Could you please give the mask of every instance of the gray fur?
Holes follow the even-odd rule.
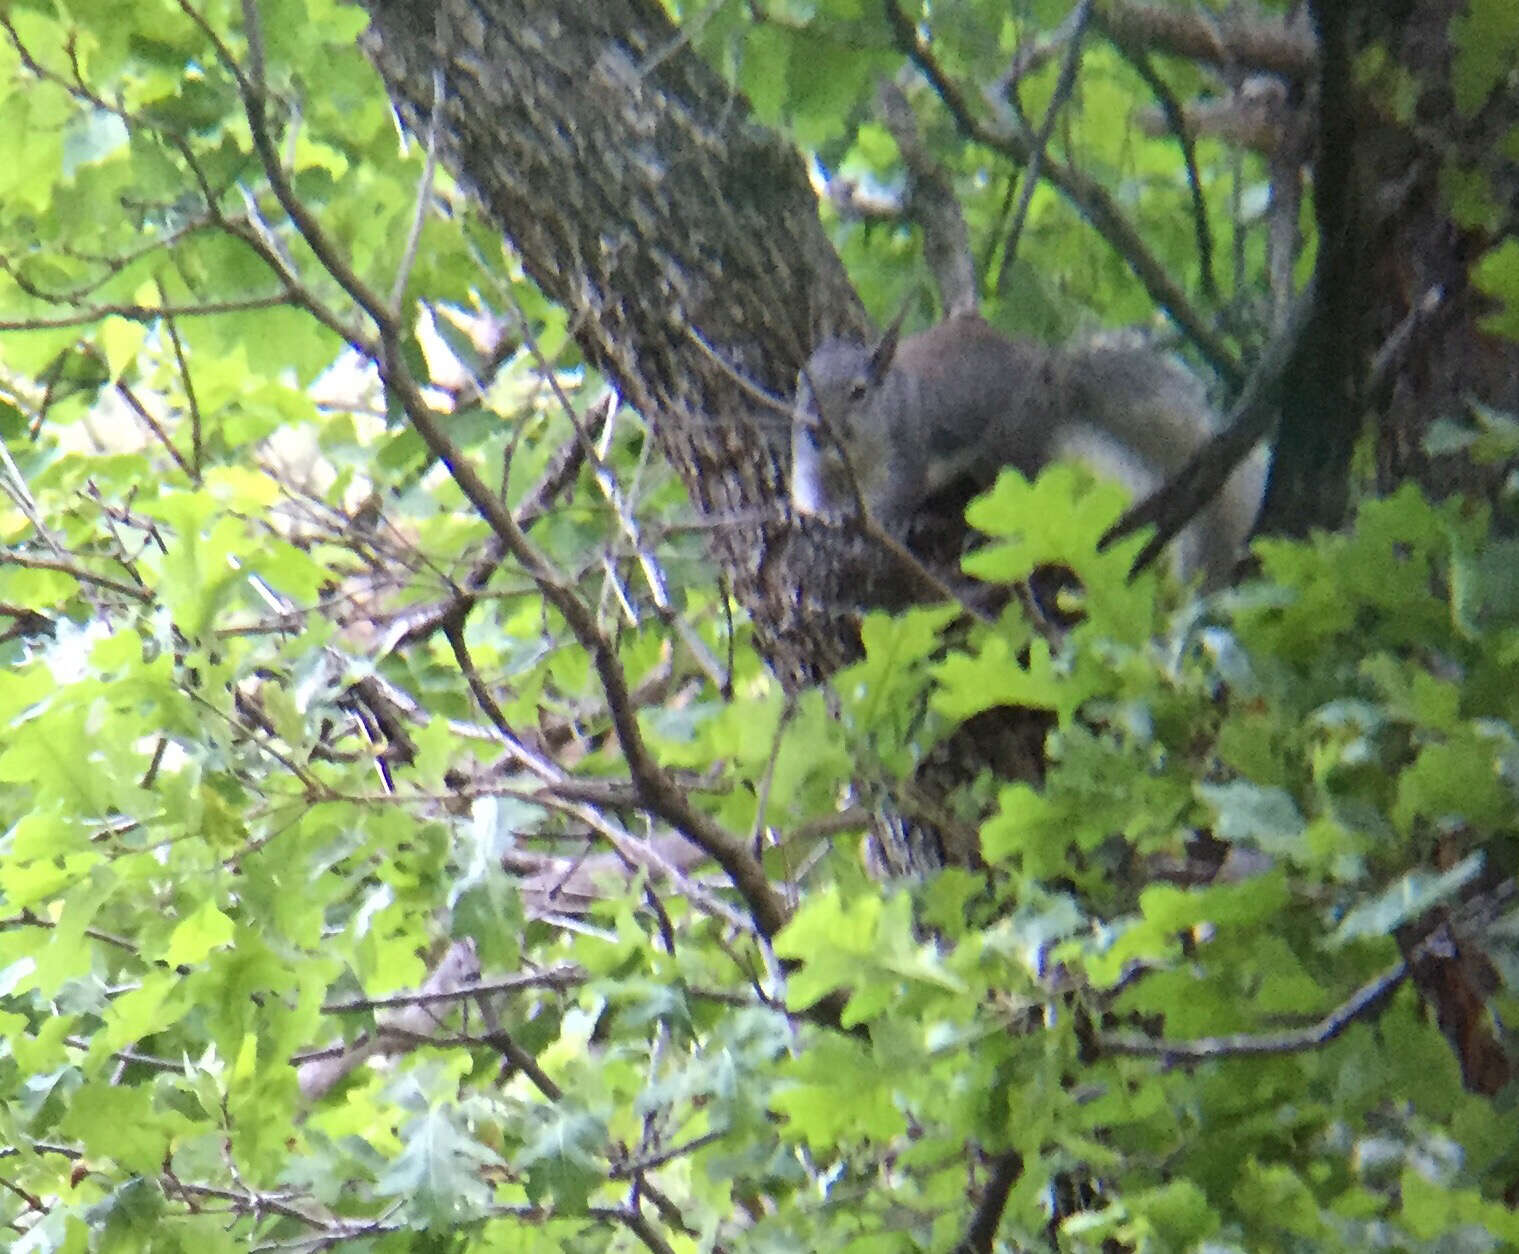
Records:
[[[1215,429],[1216,421],[1199,382],[1174,359],[1144,348],[1094,344],[1062,351],[1005,337],[976,316],[958,316],[898,343],[895,326],[869,347],[833,338],[816,348],[799,378],[793,433],[791,495],[799,513],[846,516],[856,509],[852,480],[870,513],[884,528],[899,536],[927,498],[962,476],[987,486],[1005,465],[1032,476],[1052,461],[1073,457],[1124,483],[1137,499],[1165,482]],[[1257,450],[1172,548],[1178,571],[1183,577],[1200,570],[1213,581],[1225,576],[1237,558],[1258,508],[1266,467],[1265,455]]]

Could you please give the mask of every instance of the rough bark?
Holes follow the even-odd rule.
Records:
[[[441,158],[475,193],[545,292],[568,310],[584,353],[647,419],[698,509],[714,524],[714,555],[754,624],[756,644],[783,681],[793,688],[855,655],[857,606],[901,602],[914,585],[876,546],[791,516],[784,504],[786,418],[735,381],[735,372],[776,396],[786,396],[810,345],[824,334],[865,328],[865,316],[821,227],[803,163],[789,142],[753,121],[746,103],[703,62],[654,0],[368,0],[370,51],[408,125],[425,135],[441,83]],[[1469,267],[1497,237],[1455,226],[1439,192],[1442,159],[1455,150],[1483,169],[1514,109],[1503,100],[1464,122],[1451,106],[1446,26],[1457,0],[1407,0],[1396,17],[1351,5],[1359,20],[1345,28],[1339,0],[1325,0],[1314,11],[1340,30],[1332,117],[1321,127],[1314,162],[1321,223],[1338,234],[1324,248],[1317,330],[1283,387],[1296,390],[1269,515],[1280,531],[1335,524],[1343,511],[1352,436],[1365,401],[1377,416],[1383,487],[1411,473],[1432,479],[1418,439],[1430,418],[1459,409],[1471,393],[1500,408],[1515,407],[1515,352],[1478,332],[1482,303],[1469,285]],[[1418,130],[1350,94],[1355,54],[1381,42],[1419,81]],[[1394,365],[1393,381],[1365,390],[1367,364],[1433,289],[1442,293],[1441,308]],[[1313,59],[1297,32],[1283,45],[1280,73],[1301,81]],[[947,533],[938,548],[952,553],[960,536]]]
[[[1441,303],[1426,327],[1372,384],[1381,392],[1367,397],[1377,420],[1378,489],[1386,491],[1404,479],[1415,478],[1437,493],[1462,490],[1497,501],[1509,468],[1501,464],[1481,466],[1464,457],[1432,459],[1422,449],[1422,437],[1432,419],[1465,414],[1472,399],[1506,412],[1519,412],[1519,345],[1486,332],[1481,323],[1493,305],[1472,283],[1472,269],[1485,254],[1519,231],[1519,167],[1505,138],[1519,122],[1519,92],[1501,82],[1470,117],[1458,110],[1452,83],[1451,20],[1466,11],[1465,0],[1402,0],[1365,6],[1358,48],[1379,42],[1418,89],[1407,121],[1379,117],[1373,127],[1361,122],[1356,146],[1362,181],[1373,190],[1364,199],[1369,236],[1368,263],[1359,283],[1375,346],[1394,342],[1399,328],[1432,292]],[[1492,222],[1460,222],[1452,213],[1448,193],[1466,181],[1489,187],[1497,211]]]
[[[443,85],[440,154],[502,229],[536,282],[570,313],[576,339],[589,359],[652,424],[662,450],[684,481],[697,508],[715,522],[714,553],[755,624],[759,645],[782,680],[793,685],[837,665],[858,647],[846,606],[859,604],[861,579],[892,582],[886,562],[824,530],[796,524],[782,506],[787,433],[785,416],[741,387],[734,372],[777,397],[787,397],[811,344],[821,335],[866,327],[865,315],[821,227],[803,162],[791,144],[752,120],[747,104],[702,61],[651,0],[447,0],[437,5],[398,0],[369,0],[368,48],[408,126],[426,135],[437,81]]]
[[[1465,7],[1457,0],[1403,0],[1391,5],[1324,0],[1312,6],[1322,45],[1318,134],[1313,183],[1320,238],[1316,309],[1302,348],[1289,366],[1275,468],[1262,520],[1263,529],[1291,535],[1341,525],[1349,502],[1352,446],[1367,413],[1375,424],[1379,491],[1413,477],[1437,494],[1461,490],[1498,501],[1508,469],[1456,457],[1434,462],[1423,452],[1423,434],[1435,418],[1463,416],[1472,399],[1511,413],[1519,403],[1519,346],[1485,333],[1480,324],[1488,304],[1470,280],[1473,264],[1516,229],[1515,214],[1487,227],[1455,221],[1446,194],[1457,178],[1487,184],[1499,206],[1517,204],[1515,169],[1501,139],[1519,120],[1519,98],[1500,87],[1470,118],[1458,112],[1451,84],[1450,21]],[[1381,48],[1417,88],[1411,123],[1389,106],[1397,91],[1387,82],[1356,87],[1356,58],[1371,47]]]

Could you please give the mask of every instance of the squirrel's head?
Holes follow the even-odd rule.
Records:
[[[873,346],[835,338],[827,340],[814,351],[799,375],[793,429],[792,501],[800,512],[812,514],[847,512],[856,499],[849,476],[868,501],[879,477],[885,473],[891,422],[889,390],[883,388],[892,368],[902,319],[898,318]]]

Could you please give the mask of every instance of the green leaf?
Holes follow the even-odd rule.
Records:
[[[1269,1164],[1252,1161],[1248,1164],[1241,1181],[1234,1190],[1233,1201],[1257,1232],[1277,1234],[1279,1240],[1290,1236],[1312,1240],[1321,1240],[1329,1237],[1329,1228],[1307,1183],[1287,1164]]]
[[[1467,636],[1475,636],[1481,631],[1519,626],[1519,541],[1492,539],[1474,553],[1458,549],[1453,556],[1451,571],[1451,602],[1453,615]]]
[[[191,915],[186,918],[173,930],[163,960],[171,966],[190,965],[200,962],[214,949],[230,943],[233,938],[234,922],[208,899]]]
[[[835,1037],[820,1042],[785,1069],[790,1081],[771,1102],[778,1114],[787,1120],[788,1137],[814,1147],[845,1146],[869,1139],[890,1139],[906,1131],[905,1117],[893,1099],[892,1077],[881,1074],[857,1043]]]
[[[525,1172],[528,1196],[535,1201],[552,1200],[555,1206],[571,1214],[583,1209],[591,1192],[604,1176],[605,1170],[601,1155],[606,1135],[605,1123],[590,1112],[565,1099],[548,1108],[537,1110],[533,1117],[535,1131],[514,1157],[514,1165]]]
[[[1026,579],[1038,565],[1061,565],[1073,571],[1083,590],[1081,603],[1087,617],[1086,630],[1122,641],[1139,641],[1155,633],[1157,580],[1151,572],[1131,580],[1128,571],[1144,539],[1137,536],[1099,552],[1099,542],[1127,504],[1125,490],[1110,482],[1095,480],[1086,468],[1061,462],[1045,470],[1032,485],[1014,471],[1004,471],[992,491],[973,502],[965,514],[970,523],[999,541],[974,552],[963,563],[967,572],[979,578],[1002,582]]]
[[[1435,1241],[1442,1237],[1454,1237],[1463,1232],[1478,1233],[1511,1244],[1519,1241],[1519,1215],[1510,1208],[1482,1197],[1475,1189],[1450,1189],[1430,1180],[1420,1170],[1408,1169],[1402,1175],[1399,1183],[1400,1215],[1403,1224],[1416,1237],[1426,1241]]]
[[[403,1150],[381,1173],[373,1186],[380,1195],[400,1199],[409,1213],[422,1228],[451,1228],[483,1217],[491,1199],[492,1188],[481,1175],[482,1169],[503,1166],[501,1158],[462,1127],[456,1108],[440,1104],[412,1120],[403,1131]]]
[[[1396,928],[1457,893],[1479,875],[1484,864],[1484,856],[1476,851],[1449,870],[1439,874],[1417,871],[1408,872],[1373,899],[1359,904],[1345,916],[1329,940],[1331,945],[1339,946],[1362,937],[1380,937],[1390,935]]]
[[[176,1138],[193,1126],[176,1112],[158,1109],[148,1089],[140,1086],[123,1086],[90,1081],[72,1096],[68,1110],[59,1127],[60,1134],[82,1143],[89,1157],[113,1161],[133,1173],[154,1178],[172,1151]]]
[[[1092,692],[1091,688],[1070,681],[1069,675],[1057,669],[1046,640],[1021,638],[1026,628],[1016,636],[990,635],[982,640],[975,652],[952,653],[934,669],[938,681],[932,703],[935,710],[960,722],[982,711],[1003,705],[1056,710],[1064,722]],[[1026,650],[1025,658],[1019,658],[1019,650]]]
[[[1508,75],[1519,52],[1519,24],[1510,5],[1501,0],[1469,0],[1462,12],[1451,19],[1450,32],[1455,54],[1452,60],[1452,80],[1457,108],[1470,117],[1475,113],[1487,97]]]
[[[1503,755],[1513,749],[1513,735],[1504,728],[1479,726],[1461,728],[1446,741],[1423,746],[1415,762],[1401,773],[1397,782],[1397,795],[1391,817],[1405,833],[1412,833],[1421,818],[1445,823],[1456,819],[1478,828],[1490,828],[1507,822],[1512,812],[1513,799],[1497,767]]]
[[[162,1190],[150,1176],[136,1176],[125,1181],[93,1209],[92,1217],[101,1230],[100,1250],[132,1250],[153,1248],[155,1234],[160,1233],[167,1208]]]
[[[1490,333],[1510,339],[1519,339],[1519,241],[1508,239],[1485,253],[1472,269],[1473,279],[1477,287],[1498,304],[1498,311],[1487,315],[1483,320],[1484,329]]]
[[[1221,1221],[1202,1188],[1195,1181],[1179,1180],[1138,1193],[1129,1200],[1127,1207],[1131,1214],[1140,1217],[1141,1231],[1148,1231],[1172,1249],[1190,1248],[1219,1230]]]
[[[873,951],[875,932],[883,915],[884,903],[877,897],[863,893],[845,901],[836,887],[830,887],[807,901],[775,938],[774,947],[778,956],[804,959],[804,966],[788,980],[788,1001],[795,1009],[804,1009],[834,989],[852,985],[859,972],[859,960]]]
[[[1220,785],[1201,783],[1196,786],[1197,797],[1214,809],[1217,815],[1215,834],[1222,840],[1249,844],[1268,853],[1296,856],[1302,853],[1301,840],[1305,826],[1303,817],[1291,796],[1284,789],[1258,786],[1248,781],[1240,780]]]

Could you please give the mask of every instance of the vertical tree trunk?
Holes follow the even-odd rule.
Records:
[[[698,508],[713,519],[715,554],[754,621],[762,649],[781,678],[793,684],[851,655],[855,637],[838,615],[817,611],[847,605],[860,575],[790,524],[780,505],[789,435],[784,414],[753,399],[712,356],[771,394],[786,398],[816,336],[865,324],[864,313],[821,227],[803,162],[791,144],[751,119],[747,104],[711,71],[652,0],[447,0],[435,6],[399,0],[370,0],[369,49],[409,127],[425,136],[438,81],[444,93],[439,155],[475,192],[544,292],[568,310],[574,335],[589,359],[647,419]]]

